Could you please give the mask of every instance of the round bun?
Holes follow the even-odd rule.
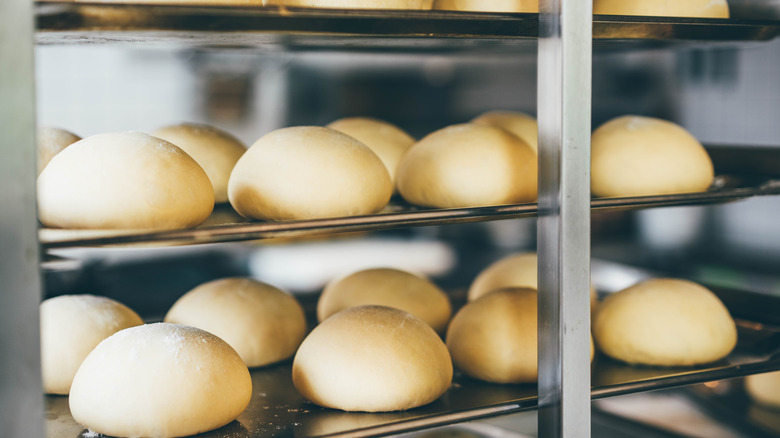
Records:
[[[675,279],[653,279],[638,284],[611,295],[601,302],[594,315],[593,332],[597,346],[607,355],[627,363],[666,366],[686,366],[712,362],[727,356],[736,345],[737,333],[735,324],[724,304],[709,290],[690,281]]]
[[[68,146],[80,140],[80,137],[68,131],[59,128],[51,127],[41,127],[37,129],[36,137],[37,147],[37,174],[39,175],[54,156]]]
[[[745,388],[750,397],[759,403],[771,407],[780,408],[780,371],[751,375],[745,377]]]
[[[133,311],[124,305],[108,298],[89,295],[64,295],[44,300],[40,306],[41,352],[42,375],[44,392],[51,394],[68,394],[74,377],[80,365],[87,356],[102,340],[123,329],[143,324],[142,319]]]
[[[468,300],[472,301],[494,290],[509,287],[522,287],[538,289],[538,258],[535,252],[511,254],[493,263],[482,271],[473,281],[468,292]],[[591,284],[590,293],[590,302],[592,311],[597,304],[597,293]]]
[[[156,137],[169,141],[179,147],[196,161],[202,167],[212,184],[214,191],[215,202],[223,203],[228,201],[227,188],[230,173],[238,160],[246,150],[246,146],[230,134],[215,127],[195,124],[180,124],[163,127],[151,133]]]
[[[327,127],[344,133],[360,141],[370,148],[381,159],[394,183],[396,175],[398,164],[405,153],[415,142],[414,138],[399,128],[390,123],[370,118],[358,117],[340,119],[331,123]]]
[[[528,144],[534,151],[538,153],[538,125],[537,120],[533,117],[523,113],[511,111],[491,111],[482,114],[470,122],[473,123],[492,126],[505,129],[520,138]]]
[[[444,208],[467,207],[532,202],[537,198],[537,158],[532,148],[519,138],[502,129],[489,126],[473,124],[462,124],[447,127],[430,134],[418,142],[404,155],[398,168],[397,183],[399,192],[410,203],[425,206]]]
[[[393,191],[393,185],[386,169],[379,158],[366,146],[356,139],[332,129],[319,127],[290,127],[271,132],[257,140],[237,163],[231,175],[228,187],[229,201],[241,216],[259,219],[281,220],[292,219],[309,219],[369,214],[379,211],[387,204]]]
[[[593,0],[593,13],[607,15],[630,15],[653,16],[692,17],[701,18],[729,18],[729,8],[726,0],[685,0],[681,1],[669,0]]]
[[[520,13],[538,13],[538,0],[434,0],[433,8],[443,10],[475,11],[482,12],[497,12]]]
[[[166,141],[139,132],[122,132],[95,135],[74,143],[55,156],[39,176],[37,189],[40,221],[46,226],[64,228],[125,229],[171,229],[192,227],[204,221],[212,211],[214,204],[213,188],[206,174],[196,162],[178,147]]]
[[[125,329],[102,341],[85,360],[75,376],[69,399],[70,409],[75,420],[92,431],[106,435],[125,437],[176,437],[193,435],[218,428],[232,421],[247,407],[251,397],[252,385],[248,369],[235,351],[217,336],[196,328],[173,324],[158,323]]]
[[[293,382],[297,390],[310,401],[321,406],[349,411],[392,411],[409,409],[432,402],[444,393],[451,384],[453,370],[450,357],[445,345],[429,325],[404,311],[382,306],[360,306],[343,310],[324,321],[312,331],[300,346],[293,363]]]
[[[431,4],[433,0],[373,0],[369,1],[363,0],[266,0],[265,5],[272,5],[319,8],[370,9],[392,9],[415,10],[424,10],[431,9]]]
[[[671,122],[654,118],[638,116],[624,116],[609,121],[594,131],[592,138],[592,154],[591,189],[594,196],[613,197],[669,194],[704,191],[711,185],[714,177],[713,165],[706,151],[698,141],[683,128]]]
[[[443,333],[451,315],[451,304],[446,294],[429,280],[401,270],[388,268],[377,268],[360,271],[331,282],[324,288],[317,305],[317,315],[320,322],[332,315],[346,308],[369,304],[393,307],[410,313],[428,324],[437,332]]]
[[[470,303],[460,309],[453,318],[447,332],[446,342],[456,367],[468,375],[481,380],[497,383],[528,383],[537,381],[537,293],[535,289],[512,287],[493,291]],[[591,361],[594,355],[591,347]]]
[[[272,286],[247,278],[229,278],[212,281],[201,285],[179,298],[165,316],[165,322],[183,324],[203,329],[218,336],[234,348],[249,367],[263,366],[292,357],[306,334],[306,323],[303,309],[294,297]]]

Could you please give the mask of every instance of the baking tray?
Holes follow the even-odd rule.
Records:
[[[755,402],[747,393],[744,388],[744,379],[732,379],[699,385],[695,385],[685,389],[685,393],[703,409],[711,415],[736,430],[742,435],[757,438],[780,438],[780,408],[774,408]]]
[[[38,44],[107,43],[151,43],[158,42],[200,46],[251,46],[280,47],[286,50],[305,49],[433,50],[437,51],[515,47],[518,40],[535,40],[539,34],[538,14],[479,13],[448,11],[388,11],[314,9],[293,7],[221,5],[216,1],[210,5],[153,4],[81,3],[49,1],[38,3],[36,7]],[[753,41],[770,40],[780,34],[780,21],[758,20],[620,16],[599,16],[594,16],[593,39],[598,40],[714,41]]]
[[[238,419],[223,428],[201,435],[209,438],[270,437],[356,437],[389,435],[504,414],[536,409],[536,385],[503,385],[480,382],[456,372],[452,386],[440,399],[426,406],[406,411],[386,413],[351,413],[318,407],[304,400],[293,387],[291,377],[291,363],[252,370],[253,394],[249,407]],[[724,360],[702,366],[673,368],[630,366],[597,354],[592,367],[592,397],[598,398],[718,380],[780,369],[780,325],[775,310],[780,307],[780,298],[747,292],[713,288],[732,312],[738,323],[738,344],[734,351]],[[66,396],[46,396],[46,420],[48,437],[55,438],[84,436],[85,430],[70,417]],[[732,306],[733,297],[739,297],[740,302],[759,300],[747,318],[739,312],[743,305]]]

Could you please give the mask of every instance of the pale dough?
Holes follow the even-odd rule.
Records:
[[[451,322],[447,332],[446,342],[456,367],[470,376],[482,380],[497,383],[527,383],[536,382],[538,373],[537,358],[537,293],[535,289],[518,287],[511,287],[493,291],[466,305],[457,312]],[[591,344],[591,361],[593,357],[593,349]]]
[[[430,9],[433,0],[265,0],[265,5],[276,5],[301,7],[324,8],[363,9],[397,9],[412,10],[419,9]]]
[[[294,297],[270,285],[248,278],[229,278],[212,281],[201,285],[179,298],[165,316],[165,322],[184,324],[200,328],[218,336],[234,348],[249,367],[263,366],[292,357],[306,333],[306,323],[303,309]]]
[[[528,13],[538,13],[538,0],[434,0],[433,9],[450,10],[486,12]]]
[[[37,184],[39,215],[41,222],[48,227],[68,228],[117,229],[172,229],[192,227],[204,221],[212,211],[214,204],[213,190],[207,175],[195,161],[179,148],[169,142],[139,132],[123,132],[94,135],[72,144],[54,157],[39,176]]]
[[[780,408],[780,371],[751,375],[745,377],[745,388],[750,397],[762,404],[771,407]]]
[[[721,359],[728,355],[736,344],[737,338],[736,326],[725,306],[711,291],[693,282],[677,279],[652,279],[612,294],[600,303],[593,320],[593,334],[597,345],[601,351],[614,358],[632,364],[671,366],[684,366],[708,363]]]
[[[240,141],[228,133],[212,126],[185,123],[167,126],[152,132],[153,136],[169,141],[179,147],[190,156],[203,168],[212,184],[214,189],[215,202],[223,203],[228,201],[227,188],[230,173],[238,160],[246,150],[246,146]]]
[[[534,151],[538,153],[538,125],[537,120],[533,117],[523,113],[511,111],[489,111],[473,119],[471,123],[488,125],[502,128],[512,133],[520,138],[528,144]]]
[[[446,294],[428,279],[401,270],[388,268],[375,268],[357,272],[330,282],[324,289],[317,304],[317,314],[320,322],[345,308],[369,304],[389,306],[409,312],[430,325],[435,331],[443,333],[451,314],[451,304]]]
[[[407,312],[389,307],[368,305],[346,309],[325,320],[310,333],[300,346],[293,363],[293,383],[297,390],[310,401],[321,406],[348,411],[392,411],[409,409],[432,402],[444,393],[450,386],[453,372],[450,356],[443,342],[430,326]]]
[[[109,298],[90,295],[64,295],[44,300],[40,306],[41,352],[42,375],[44,391],[50,394],[68,394],[75,374],[84,359],[102,340],[123,329],[143,324],[142,319],[132,310],[126,306]]]
[[[80,137],[66,130],[54,127],[39,127],[36,134],[37,152],[37,174],[39,175],[54,156],[68,146],[80,140]]]
[[[726,0],[593,0],[593,14],[616,15],[666,16],[705,18],[729,18],[729,8]]]
[[[363,117],[353,117],[340,119],[331,123],[327,127],[344,133],[360,141],[371,149],[382,161],[387,169],[392,181],[395,182],[398,164],[405,153],[415,142],[414,138],[396,126],[387,122],[375,119]]]
[[[234,167],[228,186],[229,201],[238,213],[245,217],[275,220],[324,218],[370,214],[381,210],[388,202],[393,191],[393,185],[386,169],[381,160],[366,146],[356,139],[332,129],[320,127],[301,126],[279,129],[263,136],[252,145]]]
[[[159,323],[124,329],[101,342],[84,361],[74,379],[69,402],[73,418],[91,431],[107,435],[125,437],[176,437],[193,435],[218,428],[232,421],[248,406],[252,393],[252,383],[248,369],[237,353],[226,343],[216,336],[200,329],[176,324]]]
[[[537,197],[537,157],[532,148],[513,134],[496,127],[474,124],[461,124],[447,127],[430,134],[418,142],[404,155],[398,168],[397,187],[402,196],[410,203],[425,206],[444,208],[469,207],[534,202]]]
[[[705,191],[712,183],[714,176],[713,166],[710,157],[702,146],[693,136],[680,126],[668,121],[649,117],[637,116],[622,116],[607,122],[593,132],[591,151],[591,190],[593,195],[606,197],[655,195]]]

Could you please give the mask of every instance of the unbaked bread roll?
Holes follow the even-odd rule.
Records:
[[[69,401],[72,417],[91,431],[111,436],[126,437],[177,437],[197,434],[218,428],[232,421],[247,407],[251,397],[252,385],[248,369],[236,352],[220,338],[203,330],[175,324],[158,323],[125,329],[102,341],[83,362],[74,379]]]
[[[38,178],[37,187],[40,220],[45,226],[63,228],[125,229],[171,229],[192,227],[204,221],[212,211],[214,204],[213,188],[206,174],[194,160],[179,148],[168,142],[137,131],[94,135],[72,144],[54,157]]]
[[[721,359],[729,354],[736,344],[737,338],[736,326],[725,306],[711,291],[693,282],[677,279],[652,279],[612,294],[602,301],[595,313],[593,323],[593,335],[600,350],[612,357],[627,363],[666,366],[684,366],[708,363]]]
[[[332,129],[320,127],[302,126],[279,129],[263,136],[252,145],[234,167],[228,186],[229,201],[241,216],[259,219],[281,220],[290,219],[309,219],[369,214],[379,211],[388,203],[393,191],[393,185],[386,169],[379,158],[366,146],[354,138]]]
[[[729,18],[729,8],[726,0],[593,0],[593,14],[616,15],[666,16],[706,18]]]
[[[294,386],[304,397],[321,406],[349,411],[392,411],[409,409],[432,402],[444,393],[451,384],[453,369],[447,348],[430,326],[407,312],[389,307],[368,305],[346,309],[325,320],[311,332],[301,345],[294,359],[292,372]]]
[[[671,194],[704,191],[711,185],[714,177],[713,165],[709,156],[703,147],[693,136],[680,126],[665,120],[640,116],[622,116],[607,122],[594,131],[592,138],[592,151],[591,190],[594,196],[613,197]]]
[[[410,203],[425,206],[444,208],[468,207],[533,202],[537,196],[537,158],[532,148],[519,138],[502,129],[489,126],[473,124],[461,124],[447,127],[430,134],[418,142],[404,155],[398,168],[397,187],[402,196]]]
[[[374,268],[360,271],[332,281],[324,288],[317,305],[317,315],[320,322],[346,308],[369,304],[389,306],[406,311],[427,323],[437,332],[442,334],[451,315],[451,304],[446,294],[429,280],[405,271],[389,268]]]
[[[406,10],[425,9],[430,9],[433,0],[265,0],[266,5],[294,6],[299,7],[326,8],[363,9],[402,9]]]
[[[433,9],[450,10],[488,12],[528,13],[538,13],[538,0],[434,0]]]
[[[745,378],[745,388],[750,397],[759,403],[771,407],[780,408],[780,371],[750,375]]]
[[[80,137],[68,131],[54,127],[39,127],[36,134],[37,152],[37,174],[39,175],[54,156],[68,146],[80,140]]]
[[[519,287],[511,287],[493,291],[466,305],[457,312],[451,322],[447,332],[446,342],[455,365],[459,369],[470,376],[485,381],[497,383],[523,383],[536,382],[538,373],[537,358],[537,293],[535,289]],[[591,361],[593,358],[593,349],[591,344]]]
[[[165,316],[165,322],[184,324],[202,329],[218,336],[234,348],[249,367],[263,366],[292,357],[306,334],[306,323],[303,309],[294,297],[270,285],[247,278],[227,278],[213,281],[200,285],[179,298]]]
[[[533,117],[523,113],[511,111],[489,111],[472,120],[472,123],[488,125],[502,128],[510,132],[519,137],[529,145],[534,151],[538,153],[538,125],[537,120]]]
[[[327,127],[344,133],[360,141],[371,149],[382,161],[387,169],[392,181],[395,182],[398,164],[405,153],[415,142],[414,138],[396,126],[384,121],[363,117],[352,117],[340,119],[331,123]]]
[[[51,394],[68,394],[74,377],[80,365],[87,356],[102,340],[123,329],[143,324],[142,319],[132,310],[126,306],[109,298],[90,295],[64,295],[44,300],[40,306],[41,352],[42,375],[44,392]]]
[[[182,149],[196,161],[204,170],[212,184],[214,189],[215,202],[223,203],[228,201],[227,188],[230,173],[238,160],[246,150],[246,146],[240,141],[228,133],[212,126],[184,123],[185,124],[172,125],[161,128],[153,132],[153,136],[169,141]]]

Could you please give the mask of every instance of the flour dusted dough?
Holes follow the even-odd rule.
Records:
[[[654,118],[638,116],[622,116],[607,122],[594,131],[592,138],[592,157],[591,188],[593,195],[606,197],[656,195],[704,191],[711,185],[714,175],[712,162],[704,148],[693,136],[680,126],[668,121]]]
[[[37,129],[36,137],[37,147],[37,174],[39,175],[54,156],[66,147],[82,139],[80,137],[68,131],[54,127],[41,127]]]
[[[48,227],[110,229],[171,229],[193,227],[206,219],[213,209],[214,201],[213,189],[206,174],[196,162],[179,148],[168,142],[139,132],[122,132],[95,135],[74,143],[54,157],[38,178],[37,190],[40,220]]]
[[[507,130],[520,138],[528,144],[534,151],[538,153],[538,125],[537,120],[533,117],[523,113],[511,111],[489,111],[472,120],[472,123],[494,126]]]
[[[433,9],[469,11],[490,12],[527,13],[534,13],[538,12],[538,0],[434,0]]]
[[[466,305],[453,317],[447,332],[446,341],[456,367],[472,377],[495,383],[523,383],[536,382],[538,373],[537,360],[537,293],[535,289],[519,287],[511,287],[493,291]],[[591,347],[591,361],[594,355]]]
[[[748,394],[756,401],[764,405],[776,408],[780,408],[780,371],[751,375],[745,377],[745,388]]]
[[[124,329],[101,342],[84,361],[74,379],[69,401],[72,418],[92,431],[107,435],[123,437],[175,437],[193,435],[221,427],[235,419],[247,406],[251,397],[252,385],[248,369],[236,352],[220,338],[203,330],[176,324],[159,323]]]
[[[387,169],[393,183],[396,176],[398,164],[405,152],[416,142],[411,136],[396,126],[384,121],[363,117],[352,117],[340,119],[331,123],[327,127],[344,133],[360,141],[370,148],[382,161]]]
[[[228,202],[227,187],[230,174],[235,164],[246,150],[246,146],[240,141],[228,133],[213,126],[185,123],[184,124],[172,125],[161,128],[153,132],[153,136],[164,139],[176,145],[189,155],[202,167],[212,184],[214,189],[215,202],[222,203]]]
[[[422,9],[430,9],[433,0],[265,0],[265,5],[277,5],[302,7],[325,8],[364,9],[405,9],[409,10]]]
[[[729,8],[726,0],[593,0],[593,14],[616,15],[668,16],[706,18],[729,18]]]
[[[68,394],[75,374],[84,359],[102,340],[122,329],[143,324],[142,320],[134,311],[122,304],[109,298],[90,295],[64,295],[44,300],[40,306],[42,374],[44,391],[51,394]]]
[[[324,289],[318,301],[317,310],[318,319],[322,321],[345,308],[369,304],[389,306],[406,311],[426,322],[436,331],[442,333],[451,315],[451,304],[446,294],[429,280],[402,270],[387,268],[374,268],[360,271],[330,282]]]
[[[517,137],[500,128],[474,124],[461,124],[447,127],[430,134],[418,142],[404,155],[399,166],[397,178],[398,190],[408,202],[418,205],[443,208],[466,207],[532,202],[537,198],[537,157],[531,147]]]
[[[360,306],[347,309],[325,320],[310,333],[299,348],[293,363],[293,384],[304,397],[321,406],[350,411],[365,411],[370,412],[404,410],[427,404],[441,396],[451,384],[453,370],[450,357],[445,345],[429,325],[404,311],[384,306]]]
[[[392,195],[393,187],[389,174],[379,158],[366,146],[354,138],[332,129],[320,127],[303,126],[279,129],[263,136],[251,146],[234,167],[228,186],[229,200],[238,213],[245,217],[276,220],[295,219],[309,219],[369,214],[381,210],[387,203]]]
[[[712,292],[702,286],[686,280],[672,279],[652,279],[612,294],[600,303],[593,320],[593,333],[597,346],[606,354],[616,359],[632,364],[671,366],[686,366],[712,362],[727,356],[735,346],[737,338],[736,326],[725,306]]]
[[[303,309],[294,297],[270,285],[247,278],[228,278],[213,281],[203,284],[188,292],[177,300],[165,317],[165,322],[184,324],[200,328],[218,336],[235,349],[249,367],[266,365],[292,357],[306,333],[306,323]]]

